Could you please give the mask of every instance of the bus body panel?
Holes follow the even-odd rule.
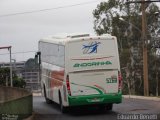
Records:
[[[67,44],[66,45],[66,54],[65,59],[66,64],[65,65],[67,72],[83,71],[87,70],[106,69],[120,69],[119,59],[117,42],[116,38],[112,39],[111,38],[109,39],[91,39],[93,40],[88,39],[79,41],[74,41]]]
[[[79,73],[75,73],[69,74],[69,78],[71,90],[71,94],[72,96],[85,95],[90,95],[94,94],[98,95],[102,95],[110,93],[118,93],[118,70],[108,71],[105,70],[101,71],[94,71]]]

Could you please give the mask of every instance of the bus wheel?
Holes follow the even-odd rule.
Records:
[[[60,109],[62,113],[66,113],[67,112],[67,108],[63,106],[61,95],[59,92],[59,99]]]
[[[100,104],[99,109],[101,112],[105,112],[106,110],[106,105],[101,105]]]
[[[106,107],[107,110],[112,110],[113,106],[113,104],[108,104]]]
[[[44,85],[43,89],[44,87],[44,94],[45,100],[47,104],[51,104],[53,102],[51,100],[47,98],[46,94],[46,90]]]

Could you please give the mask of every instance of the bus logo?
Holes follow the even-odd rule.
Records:
[[[97,53],[97,49],[100,43],[101,42],[98,42],[94,41],[96,42],[91,42],[87,45],[83,45],[83,49],[82,47],[83,51],[83,54],[86,54]]]

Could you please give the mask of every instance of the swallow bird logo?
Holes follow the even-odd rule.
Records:
[[[97,53],[97,49],[99,45],[100,44],[102,43],[98,42],[94,41],[96,42],[91,42],[87,45],[83,45],[83,49],[82,47],[83,51],[83,54],[86,54]]]

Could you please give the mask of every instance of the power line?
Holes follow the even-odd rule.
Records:
[[[34,53],[32,52],[36,53],[38,51],[27,51],[23,52],[15,52],[11,54],[20,54],[31,53],[31,52]],[[0,54],[1,55],[6,55],[10,53],[2,53],[4,54]]]
[[[35,10],[31,11],[21,12],[9,14],[0,15],[0,17],[6,17],[18,15],[27,14],[35,13],[48,11],[53,10],[59,9],[72,7],[84,5],[89,4],[90,4],[100,1],[98,0],[95,1],[85,2],[82,3],[69,5],[56,7],[52,8],[45,9]]]

